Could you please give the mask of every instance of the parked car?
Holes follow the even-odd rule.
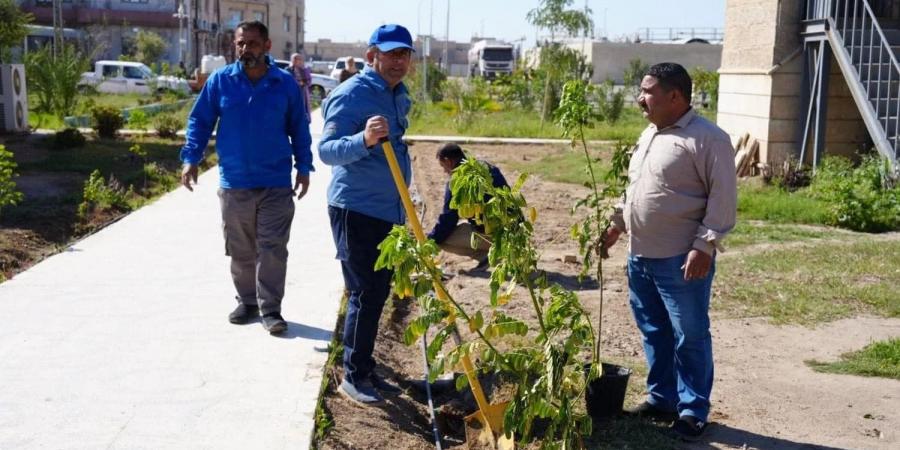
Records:
[[[337,87],[339,83],[337,79],[320,74],[312,73],[311,78],[310,91],[312,100],[322,101],[333,89]],[[290,62],[286,60],[275,59],[276,64],[279,68],[287,70]]]
[[[336,60],[333,68],[330,74],[332,78],[339,79],[342,71],[346,68],[346,64],[349,57],[341,57]],[[358,72],[361,72],[365,66],[364,58],[353,57]]]
[[[190,93],[190,88],[186,79],[170,76],[159,76],[153,73],[151,69],[143,63],[124,61],[102,60],[95,63],[93,71],[83,73],[79,82],[79,86],[93,86],[98,92],[119,94],[126,93],[137,93],[148,94],[152,90],[160,91],[169,90]]]

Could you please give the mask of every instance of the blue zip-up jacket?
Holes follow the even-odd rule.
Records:
[[[434,240],[438,244],[443,243],[452,233],[456,227],[459,221],[459,216],[457,210],[451,209],[450,204],[452,197],[449,182],[445,186],[444,203],[442,212],[439,216],[434,228],[429,232],[427,237]],[[494,187],[508,187],[507,181],[500,170],[496,167],[488,163],[481,161],[488,166],[489,171],[492,177],[492,183]],[[476,224],[475,220],[469,218],[468,222],[472,225],[474,229],[480,232],[484,231],[483,226]]]
[[[323,105],[324,129],[318,148],[319,156],[323,163],[333,166],[331,182],[328,189],[328,203],[333,206],[350,210],[396,224],[404,224],[405,214],[381,144],[377,144],[369,150],[364,142],[364,126],[371,116],[383,115],[389,123],[389,137],[408,187],[411,176],[411,163],[407,147],[402,138],[409,124],[407,117],[411,104],[405,85],[401,83],[391,90],[384,79],[368,65],[359,75],[350,78],[333,91]]]
[[[289,73],[278,68],[267,55],[268,72],[253,85],[244,72],[242,64],[238,61],[216,71],[207,79],[189,116],[186,133],[186,143],[180,152],[183,163],[199,164],[212,132],[218,120],[216,147],[219,160],[220,186],[225,189],[292,187],[291,172],[292,162],[300,174],[307,175],[313,171],[309,125],[306,107],[297,84]]]

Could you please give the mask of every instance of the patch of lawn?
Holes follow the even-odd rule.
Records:
[[[583,185],[591,180],[588,173],[582,149],[573,149],[567,146],[561,146],[559,151],[548,154],[542,158],[525,161],[518,159],[503,161],[506,165],[514,170],[540,176],[545,180]],[[611,148],[607,146],[594,145],[589,147],[590,154],[595,159],[594,170],[599,182],[603,172],[609,169],[607,161],[611,153]]]
[[[738,198],[738,214],[741,219],[750,220],[764,220],[779,223],[826,224],[828,203],[810,197],[804,194],[803,191],[789,192],[779,187],[760,184],[759,180],[751,180],[739,183]]]
[[[411,119],[411,125],[406,134],[411,134],[492,137],[543,138],[558,139],[563,138],[561,129],[552,121],[546,121],[542,127],[539,113],[517,109],[483,113],[465,127],[457,128],[450,115],[437,105],[422,106],[421,114]],[[584,130],[587,140],[620,140],[633,143],[648,124],[637,108],[626,107],[619,121],[614,124],[600,123],[594,128]]]
[[[852,242],[826,242],[721,259],[718,264],[718,275],[715,283],[716,295],[713,308],[729,315],[742,317],[769,316],[775,323],[799,323],[808,325],[866,313],[889,317],[900,317],[900,297],[897,293],[900,282],[900,241],[857,240]]]
[[[886,341],[875,342],[865,347],[861,351],[847,353],[841,356],[841,360],[836,362],[828,363],[816,361],[805,362],[818,372],[848,374],[866,376],[891,378],[900,380],[900,338],[894,338]]]
[[[759,221],[747,221],[739,218],[735,227],[728,235],[724,243],[726,249],[732,249],[767,243],[778,243],[813,240],[839,236],[843,233],[836,230],[825,228],[817,228],[785,224],[775,224]]]

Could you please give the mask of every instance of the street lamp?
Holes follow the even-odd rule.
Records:
[[[177,9],[176,13],[172,14],[174,18],[178,19],[179,26],[178,41],[178,51],[179,63],[184,62],[183,45],[186,41],[183,36],[183,21],[189,17],[185,12],[184,5],[180,2]]]

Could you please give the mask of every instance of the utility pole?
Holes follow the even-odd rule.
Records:
[[[52,4],[53,30],[54,31],[52,49],[54,58],[57,58],[62,50],[64,43],[63,29],[62,0],[53,0]]]
[[[443,60],[446,65],[446,72],[449,77],[450,73],[449,48],[449,34],[450,12],[450,0],[447,0],[446,20],[445,37],[445,43],[444,47]]]
[[[183,31],[184,19],[189,16],[185,13],[185,8],[183,3],[179,2],[176,12],[172,15],[178,20],[179,25],[178,40],[178,53],[179,63],[185,60],[183,51],[185,42]]]

